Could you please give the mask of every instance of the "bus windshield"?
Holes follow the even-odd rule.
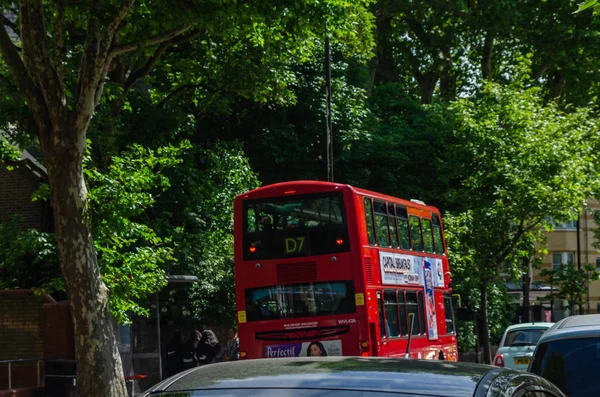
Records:
[[[243,215],[244,232],[243,236],[244,260],[287,258],[345,252],[349,251],[348,235],[342,195],[337,193],[277,198],[244,202]]]
[[[325,315],[355,313],[354,289],[352,281],[336,281],[334,282],[323,282],[283,285],[246,289],[245,294],[246,309],[248,321],[271,320]]]

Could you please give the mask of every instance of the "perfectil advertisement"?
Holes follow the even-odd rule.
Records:
[[[296,343],[272,345],[268,345],[264,347],[264,358],[270,358],[296,357],[319,356],[342,356],[342,349],[341,340],[321,341],[315,341]]]

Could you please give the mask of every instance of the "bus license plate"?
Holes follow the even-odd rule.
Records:
[[[528,365],[530,362],[530,358],[526,357],[518,357],[514,359],[514,363],[517,365]]]

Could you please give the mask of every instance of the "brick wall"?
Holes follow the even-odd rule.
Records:
[[[0,360],[33,359],[42,358],[43,354],[42,322],[41,312],[44,302],[53,301],[49,297],[35,296],[31,290],[0,290]],[[17,388],[37,386],[37,363],[33,361],[24,363],[12,363],[12,387]],[[8,377],[7,364],[1,364],[0,369],[0,391],[8,388]],[[40,366],[40,376],[43,377],[44,369],[43,362]]]
[[[15,213],[21,214],[24,219],[23,229],[36,228],[46,232],[48,224],[46,219],[48,215],[48,205],[41,202],[32,202],[31,198],[32,194],[38,189],[40,182],[40,178],[31,171],[25,164],[25,162],[19,162],[17,167],[11,171],[7,170],[6,165],[0,161],[0,223],[5,222]]]
[[[0,360],[9,360],[27,358],[39,358],[43,356],[43,345],[41,321],[41,309],[46,300],[41,296],[35,296],[31,290],[7,290],[5,291],[0,291]]]

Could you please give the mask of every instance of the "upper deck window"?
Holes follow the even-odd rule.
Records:
[[[437,214],[432,214],[433,233],[435,245],[435,253],[442,255],[444,254],[444,249],[442,231],[440,220]]]
[[[406,208],[403,206],[396,205],[396,211],[400,248],[406,250],[410,250],[411,248],[410,234],[408,220],[408,216]]]
[[[378,245],[382,247],[390,247],[390,237],[388,223],[388,216],[385,202],[374,201],[374,209],[377,238]]]
[[[434,244],[432,227],[431,222],[430,220],[426,218],[422,218],[422,222],[423,236],[425,248],[425,252],[430,253],[434,253]]]
[[[348,235],[342,193],[331,193],[246,201],[243,205],[244,217],[243,221],[244,229],[244,260],[269,259],[316,255],[349,251]]]
[[[410,216],[410,223],[412,242],[412,247],[414,251],[421,252],[424,250],[423,238],[422,236],[421,229],[420,218],[415,216]]]

